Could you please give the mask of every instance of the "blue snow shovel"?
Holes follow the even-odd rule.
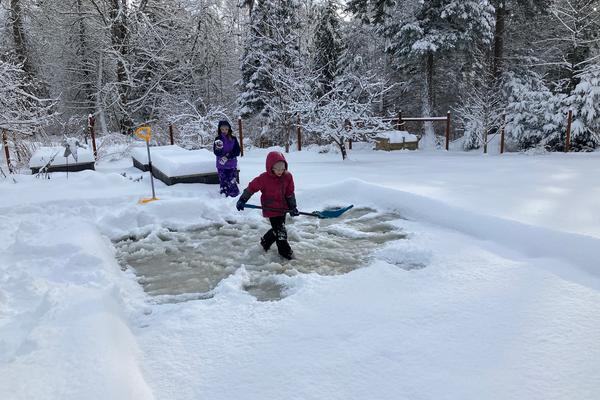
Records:
[[[315,217],[322,219],[329,218],[336,218],[340,216],[347,211],[354,207],[352,205],[342,208],[319,211],[314,211],[310,213],[306,212],[299,212],[300,215],[303,215]],[[264,207],[251,204],[245,204],[244,207],[254,209],[261,209],[269,211],[275,211],[287,213],[293,211],[289,209],[276,208]]]

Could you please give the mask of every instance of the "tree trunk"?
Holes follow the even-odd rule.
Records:
[[[125,58],[128,52],[127,45],[127,9],[126,0],[111,0],[111,8],[110,12],[111,24],[111,43],[113,48],[118,54],[116,65],[117,84],[119,97],[120,115],[119,122],[121,133],[125,134],[130,132],[132,127],[132,122],[128,112],[128,93],[129,85],[125,62]]]
[[[502,73],[504,46],[504,39],[506,15],[506,8],[502,1],[496,8],[495,19],[494,45],[493,49],[492,72],[492,76],[495,82],[499,81]]]
[[[22,68],[27,75],[27,79],[31,82],[33,81],[33,68],[31,64],[31,60],[25,37],[23,23],[23,13],[21,5],[21,0],[10,0],[10,21],[12,29],[12,35],[16,53],[19,62],[23,64]]]
[[[345,146],[345,141],[343,137],[337,141],[337,143],[340,148],[342,158],[344,161],[347,157],[347,152]]]
[[[431,117],[434,109],[434,55],[432,52],[428,52],[425,56],[424,62],[425,66],[425,83],[422,104],[422,117]],[[424,122],[424,139],[422,143],[424,147],[435,147],[435,133],[432,122]]]
[[[83,77],[84,81],[83,83],[85,100],[86,104],[85,105],[88,109],[88,113],[94,114],[94,107],[95,97],[93,87],[91,80],[92,79],[89,68],[87,33],[85,22],[83,6],[83,0],[77,0],[76,7],[77,5],[77,12],[79,19],[79,43],[80,49],[79,54],[81,58],[80,62],[83,67]]]

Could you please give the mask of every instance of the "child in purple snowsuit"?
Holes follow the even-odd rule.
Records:
[[[216,156],[216,163],[220,184],[220,193],[224,194],[229,197],[237,197],[240,193],[237,184],[236,174],[237,168],[237,158],[240,154],[240,147],[237,139],[233,134],[232,128],[228,121],[224,120],[218,122],[217,136],[214,141],[213,146],[213,151]]]

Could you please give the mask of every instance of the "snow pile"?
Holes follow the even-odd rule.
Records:
[[[145,381],[139,363],[139,351],[136,340],[130,329],[126,310],[139,301],[139,289],[124,277],[114,259],[109,243],[100,236],[96,228],[78,218],[65,218],[61,221],[40,215],[36,219],[26,215],[21,225],[11,225],[12,241],[2,237],[3,243],[0,253],[0,399],[17,399],[153,399],[152,393]]]
[[[416,142],[418,141],[417,136],[408,132],[409,131],[403,131],[393,130],[391,131],[382,132],[377,134],[377,137],[383,139],[388,139],[390,143]]]
[[[64,147],[57,146],[55,147],[40,147],[35,151],[30,160],[29,163],[30,168],[38,168],[46,166],[52,160],[49,166],[60,166],[78,164],[93,163],[95,160],[92,150],[88,148],[77,148],[77,159],[76,161],[71,153],[68,157],[64,157],[65,151]]]

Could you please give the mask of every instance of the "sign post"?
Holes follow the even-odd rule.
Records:
[[[151,160],[150,149],[149,143],[151,136],[151,128],[148,126],[141,126],[135,130],[134,134],[140,138],[145,140],[147,147],[148,164],[150,173],[150,177],[152,192],[152,198],[144,198],[139,200],[139,204],[144,204],[158,199],[155,194],[155,191],[153,179],[153,172]]]

